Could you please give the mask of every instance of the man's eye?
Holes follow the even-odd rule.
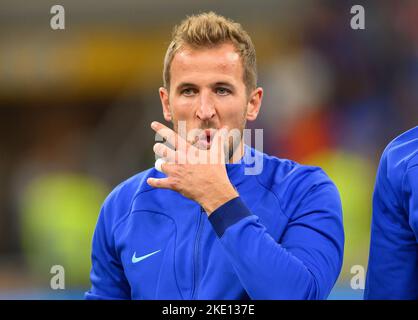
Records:
[[[219,95],[227,95],[231,93],[231,91],[229,89],[221,87],[217,88],[216,89],[216,93]]]
[[[187,88],[181,91],[182,95],[189,96],[191,96],[195,94],[196,92],[196,90],[192,88]]]

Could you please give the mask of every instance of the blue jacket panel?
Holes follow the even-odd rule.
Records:
[[[418,299],[418,246],[417,242],[418,236],[418,127],[415,127],[395,139],[388,145],[383,153],[378,170],[373,198],[373,210],[370,251],[365,292],[365,299]]]
[[[224,204],[208,217],[199,204],[174,191],[152,188],[146,182],[148,177],[163,177],[164,175],[153,168],[140,173],[117,186],[106,199],[100,213],[93,239],[92,253],[91,288],[85,295],[87,299],[326,299],[340,273],[343,257],[344,238],[341,203],[338,192],[335,186],[322,170],[316,167],[304,166],[291,161],[268,156],[246,146],[244,156],[240,163],[226,165],[228,177],[239,193],[238,197]],[[246,175],[246,169],[256,156],[264,166],[259,175]]]

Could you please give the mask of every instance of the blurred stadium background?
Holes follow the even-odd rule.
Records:
[[[98,0],[24,1],[0,0],[0,299],[81,299],[84,291],[89,288],[90,242],[100,205],[109,191],[122,180],[153,165],[153,134],[149,127],[151,120],[163,121],[157,88],[162,84],[162,63],[172,27],[187,15],[210,9],[237,20],[250,32],[257,50],[260,84],[266,90],[260,117],[250,128],[264,128],[264,151],[279,157],[294,159],[302,163],[322,166],[338,185],[343,200],[346,243],[343,271],[329,299],[361,299],[364,291],[350,289],[351,265],[367,266],[372,189],[379,157],[386,144],[399,133],[418,124],[418,3],[414,1],[294,1],[252,0],[228,1]],[[49,10],[54,3],[64,5],[66,12],[66,30],[51,31]],[[366,9],[366,31],[355,31],[350,28],[350,7],[361,3]],[[51,265],[64,265],[66,290],[52,290],[49,285]]]

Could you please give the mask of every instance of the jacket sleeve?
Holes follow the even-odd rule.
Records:
[[[272,238],[257,216],[251,212],[240,197],[231,200],[213,212],[209,217],[212,225],[243,286],[251,299],[322,299],[327,298],[341,270],[343,256],[344,238],[341,203],[336,187],[329,181],[317,184],[306,189],[294,212],[291,216],[284,234],[279,242]]]
[[[109,218],[107,210],[108,210],[106,201],[101,210],[93,237],[92,252],[91,258],[92,260],[92,266],[90,276],[92,287],[84,296],[86,300],[125,299],[130,299],[130,286],[124,274],[124,270],[115,249],[113,239],[113,233],[111,229],[112,224],[105,219]]]
[[[368,300],[381,299],[417,299],[418,285],[418,256],[416,248],[417,237],[417,210],[418,170],[414,168],[407,170],[389,166],[386,154],[384,154],[378,169],[373,200],[373,214],[372,219],[370,249],[364,298]]]
[[[414,166],[410,168],[407,172],[405,177],[405,181],[406,185],[404,189],[407,197],[406,210],[409,214],[409,224],[415,235],[416,239],[418,243],[418,165],[414,165]]]

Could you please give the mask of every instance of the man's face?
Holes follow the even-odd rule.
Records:
[[[188,137],[188,141],[203,149],[208,149],[211,143],[211,139],[216,131],[225,125],[231,130],[237,128],[242,135],[246,120],[255,120],[261,103],[262,89],[258,88],[248,96],[243,78],[244,71],[241,58],[232,44],[226,43],[212,48],[198,48],[184,47],[177,52],[172,61],[170,72],[171,76],[169,92],[164,88],[160,88],[160,96],[163,107],[164,119],[173,123],[173,129],[178,133],[178,125],[181,120],[186,122]],[[205,130],[199,135],[190,135],[190,131],[197,132],[193,129],[200,129]]]

